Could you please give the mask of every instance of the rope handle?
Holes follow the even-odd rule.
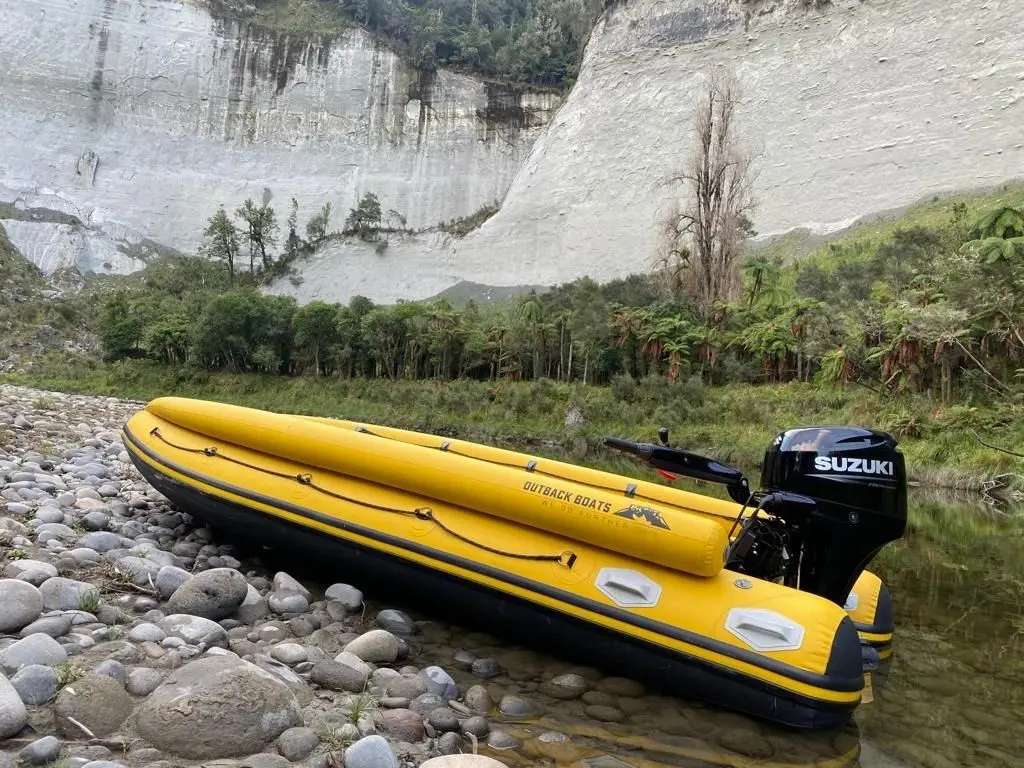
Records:
[[[554,562],[571,570],[578,556],[569,549],[555,555],[515,553],[488,546],[452,529],[439,519],[430,507],[424,506],[410,510],[380,505],[339,494],[316,484],[309,473],[292,474],[279,472],[233,458],[222,453],[216,447],[192,448],[174,443],[163,436],[158,427],[150,429],[149,435],[178,450],[219,458],[261,472],[285,479],[290,479],[337,499],[380,511],[415,517],[421,520],[431,522],[450,535],[466,543],[492,553],[517,559]]]

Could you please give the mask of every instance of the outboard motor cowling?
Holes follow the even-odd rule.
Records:
[[[778,435],[765,452],[760,488],[754,492],[739,470],[716,460],[670,446],[666,429],[659,430],[660,445],[607,437],[602,441],[609,447],[632,454],[664,472],[722,484],[742,508],[733,525],[726,567],[759,578],[786,584],[844,605],[861,572],[885,544],[903,537],[907,519],[907,497],[905,461],[892,434],[853,426],[809,426],[790,429]]]
[[[862,571],[884,545],[903,536],[907,519],[907,490],[904,457],[897,449],[897,440],[888,433],[849,426],[811,426],[791,429],[779,434],[765,452],[760,486],[768,492],[783,491],[809,498],[815,503],[802,521],[790,520],[800,526],[799,536],[803,544],[799,569],[799,589],[824,596],[842,605]],[[778,510],[765,506],[767,511],[787,517],[784,502]]]

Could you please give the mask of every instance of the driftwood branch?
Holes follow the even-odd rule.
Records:
[[[983,440],[972,430],[968,432],[982,445],[991,449],[1019,458],[1024,458],[1024,454],[1016,452],[994,445]]]

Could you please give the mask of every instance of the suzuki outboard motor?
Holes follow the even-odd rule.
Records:
[[[735,539],[730,548],[727,567],[760,578],[781,582],[844,605],[861,572],[885,544],[903,537],[907,519],[907,494],[904,458],[891,434],[857,427],[837,426],[815,426],[790,429],[777,436],[765,452],[760,490],[751,493],[748,482],[737,469],[708,458],[669,446],[667,430],[658,431],[662,446],[605,437],[604,444],[642,458],[662,471],[726,485],[730,496],[753,514],[739,515],[734,526]]]
[[[778,435],[765,452],[760,485],[770,493],[798,494],[814,502],[805,515],[789,521],[799,527],[798,537],[803,543],[799,568],[799,588],[828,598],[842,605],[863,570],[885,544],[900,539],[904,533],[907,519],[907,489],[904,457],[897,449],[897,441],[887,433],[857,427],[826,426],[790,429]],[[786,508],[793,505],[784,499],[765,505],[765,509],[784,518],[788,517]]]

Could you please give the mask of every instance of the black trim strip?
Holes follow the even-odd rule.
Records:
[[[126,424],[123,429],[130,443],[156,462],[178,473],[223,491],[323,523],[335,528],[398,547],[547,596],[578,608],[647,630],[789,678],[795,681],[836,692],[857,692],[863,689],[863,677],[851,678],[810,672],[693,632],[639,616],[488,566],[342,520],[325,514],[228,484],[182,466],[161,456],[139,440]]]

